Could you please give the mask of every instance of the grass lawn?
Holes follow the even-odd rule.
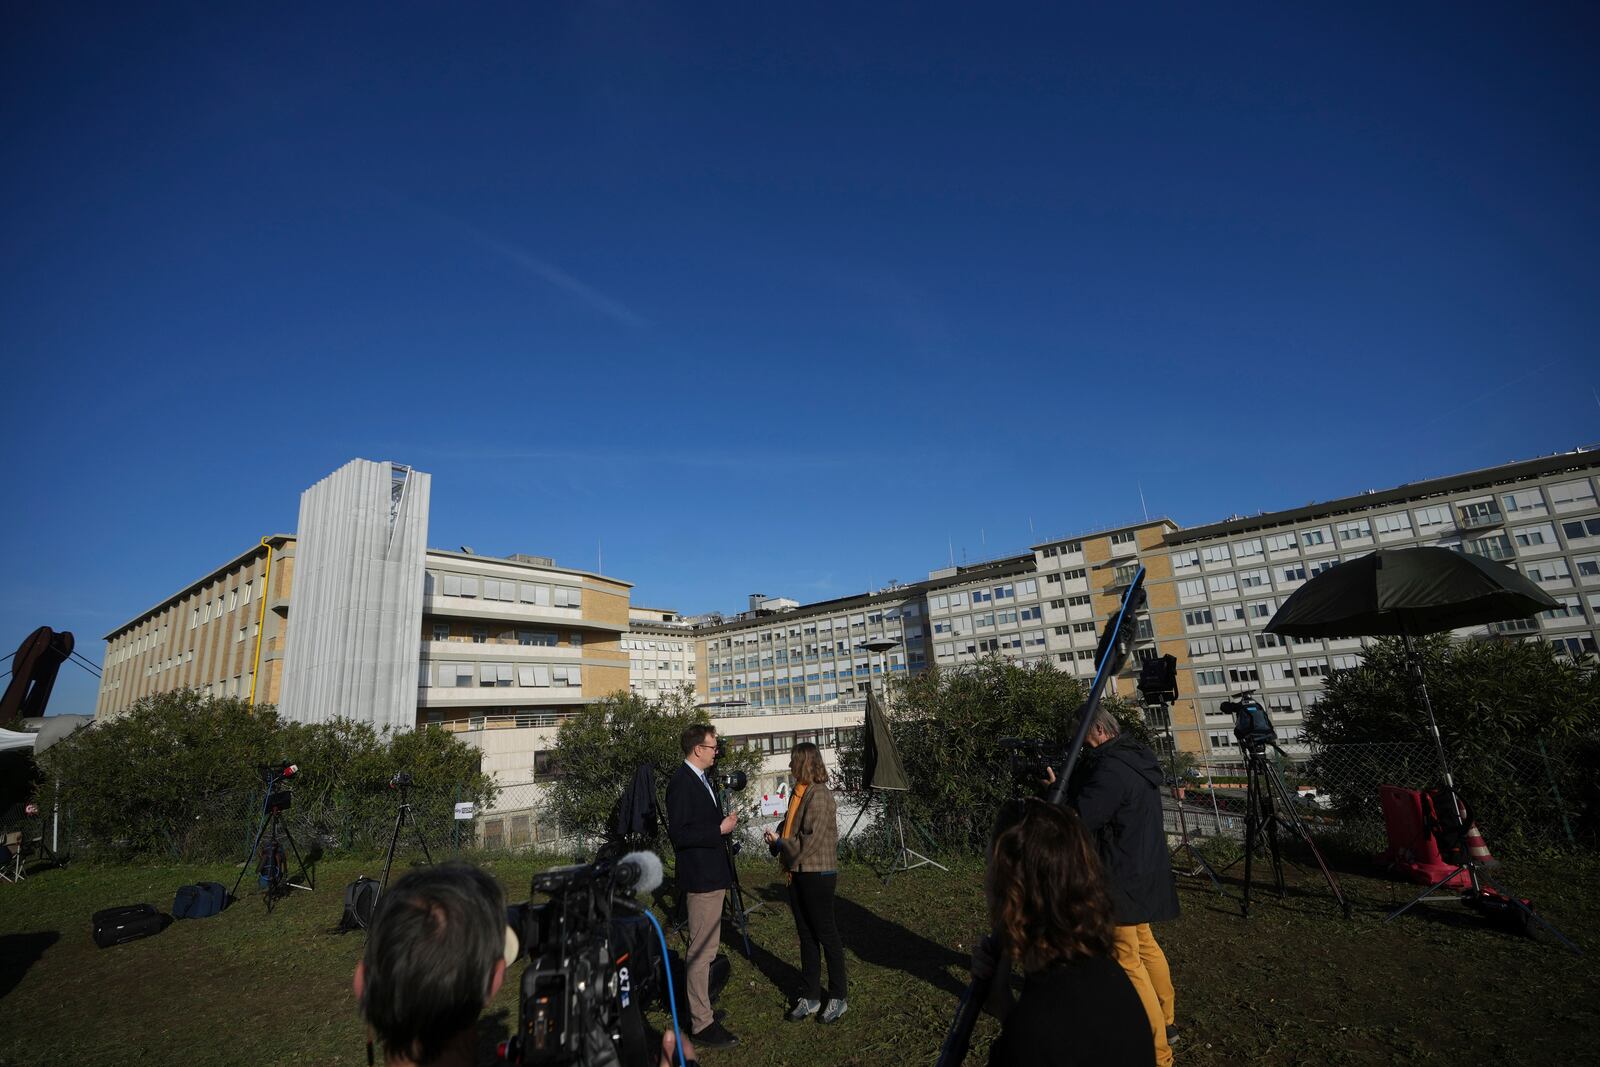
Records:
[[[1291,893],[1283,902],[1263,891],[1248,923],[1204,882],[1180,877],[1184,917],[1156,928],[1176,977],[1184,1036],[1175,1052],[1185,1067],[1246,1062],[1324,1064],[1414,1061],[1560,1064],[1592,1061],[1593,1035],[1600,1027],[1600,862],[1523,861],[1499,875],[1538,903],[1543,914],[1592,953],[1581,959],[1553,944],[1497,932],[1455,906],[1433,906],[1383,926],[1383,911],[1409,897],[1408,888],[1365,873],[1341,876],[1357,917],[1345,922],[1318,882],[1291,868]],[[269,916],[252,892],[217,918],[176,923],[156,937],[100,951],[89,938],[91,912],[107,906],[145,900],[165,910],[178,884],[210,878],[231,886],[236,869],[79,865],[40,871],[20,885],[0,885],[0,1064],[363,1064],[364,1042],[349,983],[363,935],[334,935],[344,884],[359,873],[379,874],[380,863],[339,860],[322,864],[315,894],[296,893]],[[742,870],[747,900],[763,902],[751,916],[752,961],[737,953],[731,927],[725,939],[734,974],[721,1002],[742,1045],[701,1056],[706,1065],[932,1064],[966,977],[965,960],[981,924],[980,869],[974,861],[899,875],[887,890],[868,868],[842,871],[838,910],[851,970],[850,1012],[839,1025],[785,1024],[779,1018],[797,989],[798,950],[780,879],[771,864],[752,860]],[[481,1025],[486,1056],[516,1021],[515,982],[510,980]],[[534,860],[500,858],[485,862],[516,900],[524,899]],[[982,1063],[997,1027],[982,1020],[968,1063]]]

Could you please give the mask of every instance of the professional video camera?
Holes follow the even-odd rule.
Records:
[[[1036,792],[1053,768],[1064,765],[1067,753],[1059,747],[1040,740],[1010,737],[999,739],[998,744],[1007,756],[1014,797],[1019,797],[1025,792]]]
[[[1234,717],[1234,735],[1246,752],[1263,752],[1267,746],[1276,744],[1277,735],[1267,710],[1254,697],[1254,690],[1245,690],[1235,694],[1232,700],[1223,702],[1220,706],[1221,711]]]
[[[660,885],[663,867],[655,853],[641,851],[616,857],[603,854],[593,863],[552,869],[534,875],[529,894],[548,898],[511,907],[510,920],[530,961],[521,979],[518,1031],[501,1049],[501,1058],[511,1063],[622,1067],[654,1063],[641,1016],[642,1008],[665,1000],[661,976],[666,951],[647,909],[634,900]]]
[[[748,782],[746,772],[737,769],[725,771],[720,767],[720,761],[727,753],[727,739],[719,737],[717,741],[716,757],[712,766],[706,773],[714,788],[720,791],[739,792],[746,788]]]

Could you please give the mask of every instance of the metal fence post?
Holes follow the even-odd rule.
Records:
[[[1536,736],[1536,741],[1562,824],[1564,832],[1571,847],[1576,848],[1577,844],[1568,819],[1559,789],[1542,736]]]

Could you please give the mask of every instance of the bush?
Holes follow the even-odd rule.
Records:
[[[1055,749],[1069,745],[1088,686],[1048,663],[1025,667],[993,656],[966,669],[933,671],[896,683],[890,715],[892,733],[912,786],[904,798],[903,814],[942,847],[965,851],[984,849],[998,807],[1012,795],[1012,783],[1001,739],[1014,737],[1041,741]],[[840,760],[843,780],[860,801],[868,798],[861,782],[862,737],[854,733],[841,743]],[[1103,705],[1116,714],[1125,731],[1149,745],[1152,735],[1137,707],[1109,696]]]
[[[292,760],[301,768],[292,781],[295,825],[341,847],[371,847],[379,837],[386,841],[396,802],[385,786],[398,770],[411,772],[418,790],[451,791],[460,799],[488,803],[494,786],[479,770],[480,753],[444,731],[424,729],[385,736],[365,724],[343,719],[321,725],[281,721],[274,708],[182,689],[139,700],[128,713],[101,722],[44,754],[40,798],[56,798],[69,815],[74,847],[88,847],[127,856],[146,855],[185,860],[231,858],[257,817],[263,791],[259,765]]]
[[[1435,717],[1459,788],[1486,827],[1493,827],[1498,839],[1551,840],[1559,836],[1563,812],[1571,826],[1594,841],[1600,817],[1595,793],[1592,756],[1600,747],[1600,671],[1593,660],[1570,661],[1545,642],[1456,640],[1442,634],[1417,641]],[[1328,788],[1341,812],[1373,807],[1377,783],[1417,786],[1437,783],[1440,776],[1425,713],[1413,693],[1400,640],[1386,637],[1368,646],[1362,666],[1334,674],[1326,681],[1323,698],[1306,712],[1305,738],[1320,750],[1307,769],[1312,780]],[[1420,743],[1407,749],[1393,742]]]
[[[564,832],[592,838],[605,837],[614,808],[640,765],[649,764],[655,770],[657,797],[664,817],[664,794],[667,781],[684,758],[680,745],[681,734],[690,724],[711,722],[705,711],[695,706],[692,689],[685,688],[651,701],[631,692],[619,692],[588,706],[561,722],[551,759],[556,778],[549,795],[549,805]],[[726,769],[752,773],[762,761],[759,753],[731,746],[719,764]]]

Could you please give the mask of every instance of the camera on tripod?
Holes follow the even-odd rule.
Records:
[[[413,777],[408,771],[399,771],[391,779],[388,784],[391,789],[399,788],[403,789],[411,787],[413,783]]]
[[[1233,700],[1221,702],[1220,710],[1234,717],[1234,734],[1240,745],[1248,752],[1262,752],[1267,746],[1276,744],[1277,735],[1267,710],[1254,696],[1254,690],[1245,690],[1235,694]]]
[[[549,899],[512,906],[509,917],[529,960],[521,980],[517,1034],[501,1048],[501,1059],[516,1064],[630,1064],[650,1062],[644,1039],[641,1009],[662,998],[662,957],[645,920],[628,918],[645,914],[633,895],[648,893],[661,883],[661,863],[652,852],[633,852],[614,860],[603,855],[593,863],[557,868],[534,875],[529,896],[542,895]]]
[[[728,751],[726,738],[719,737],[717,741],[716,756],[712,766],[706,773],[714,788],[720,791],[740,792],[747,787],[748,779],[744,771],[736,769],[724,771],[719,764]]]

